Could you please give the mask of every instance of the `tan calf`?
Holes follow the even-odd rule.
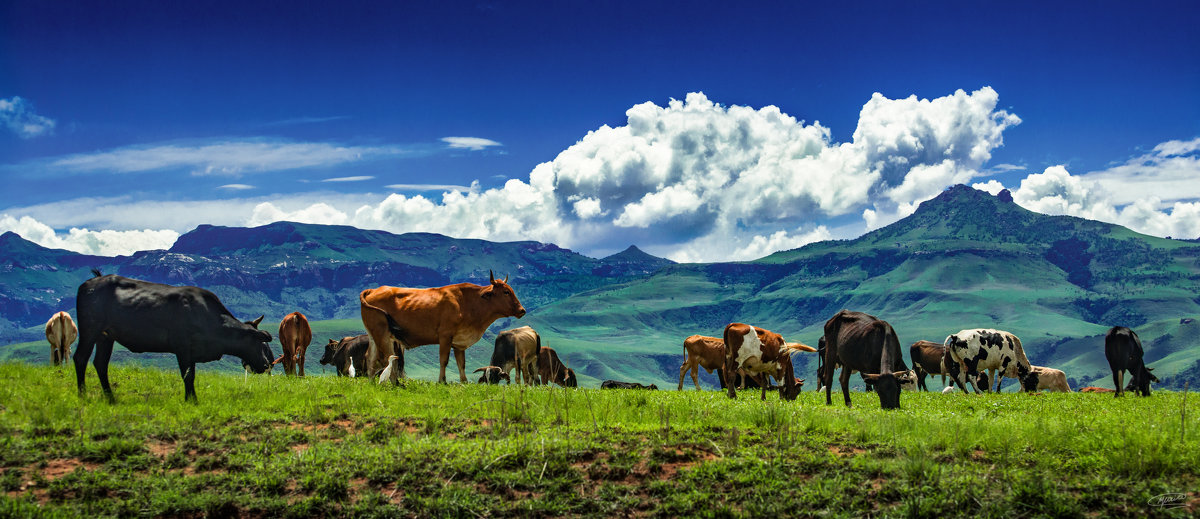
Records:
[[[680,369],[678,390],[682,390],[686,374],[689,370],[697,391],[701,389],[698,382],[698,374],[699,368],[704,368],[710,375],[715,369],[722,389],[726,386],[724,365],[725,361],[725,347],[723,339],[719,338],[697,335],[687,337],[684,341],[685,360]]]

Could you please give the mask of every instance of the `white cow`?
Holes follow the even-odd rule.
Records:
[[[60,311],[53,315],[45,325],[45,335],[51,347],[51,363],[56,366],[67,361],[71,354],[71,344],[77,339],[78,331],[76,324],[66,312]]]

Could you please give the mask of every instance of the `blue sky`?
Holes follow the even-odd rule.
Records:
[[[44,245],[109,254],[162,246],[198,224],[253,225],[284,219],[488,239],[552,241],[596,257],[634,245],[683,261],[749,259],[818,239],[852,237],[901,217],[948,185],[963,182],[994,191],[1006,186],[1029,209],[1113,221],[1149,234],[1200,237],[1200,189],[1190,185],[1200,171],[1200,7],[1194,2],[1080,2],[1046,6],[1039,2],[855,3],[836,7],[803,3],[651,2],[330,2],[16,2],[0,3],[0,173],[7,195],[0,203],[0,230],[13,230]]]

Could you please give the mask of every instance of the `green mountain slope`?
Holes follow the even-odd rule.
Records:
[[[910,217],[854,240],[822,242],[747,263],[671,266],[646,279],[578,294],[550,305],[525,318],[537,329],[579,352],[575,356],[592,366],[625,365],[632,354],[638,357],[642,368],[625,376],[661,383],[677,381],[683,338],[694,333],[719,336],[727,322],[747,322],[782,333],[787,339],[816,344],[825,320],[843,307],[868,312],[891,322],[905,345],[921,339],[939,341],[963,328],[996,327],[1019,334],[1033,363],[1061,368],[1078,382],[1103,382],[1109,371],[1103,355],[1103,335],[1112,325],[1134,326],[1143,336],[1149,361],[1160,363],[1159,376],[1175,374],[1200,358],[1194,331],[1200,324],[1178,324],[1181,318],[1200,317],[1200,247],[1195,243],[1140,235],[1122,227],[1071,217],[1041,215],[967,186],[956,186],[924,204]],[[802,371],[815,378],[815,355],[797,356]]]

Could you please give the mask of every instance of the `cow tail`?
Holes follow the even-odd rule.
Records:
[[[389,331],[397,341],[401,342],[402,346],[407,344],[404,338],[405,333],[396,321],[385,311],[367,302],[365,298],[366,294],[372,290],[368,289],[360,293],[360,302],[363,307],[369,308],[381,314],[385,317],[387,323],[387,327]]]

